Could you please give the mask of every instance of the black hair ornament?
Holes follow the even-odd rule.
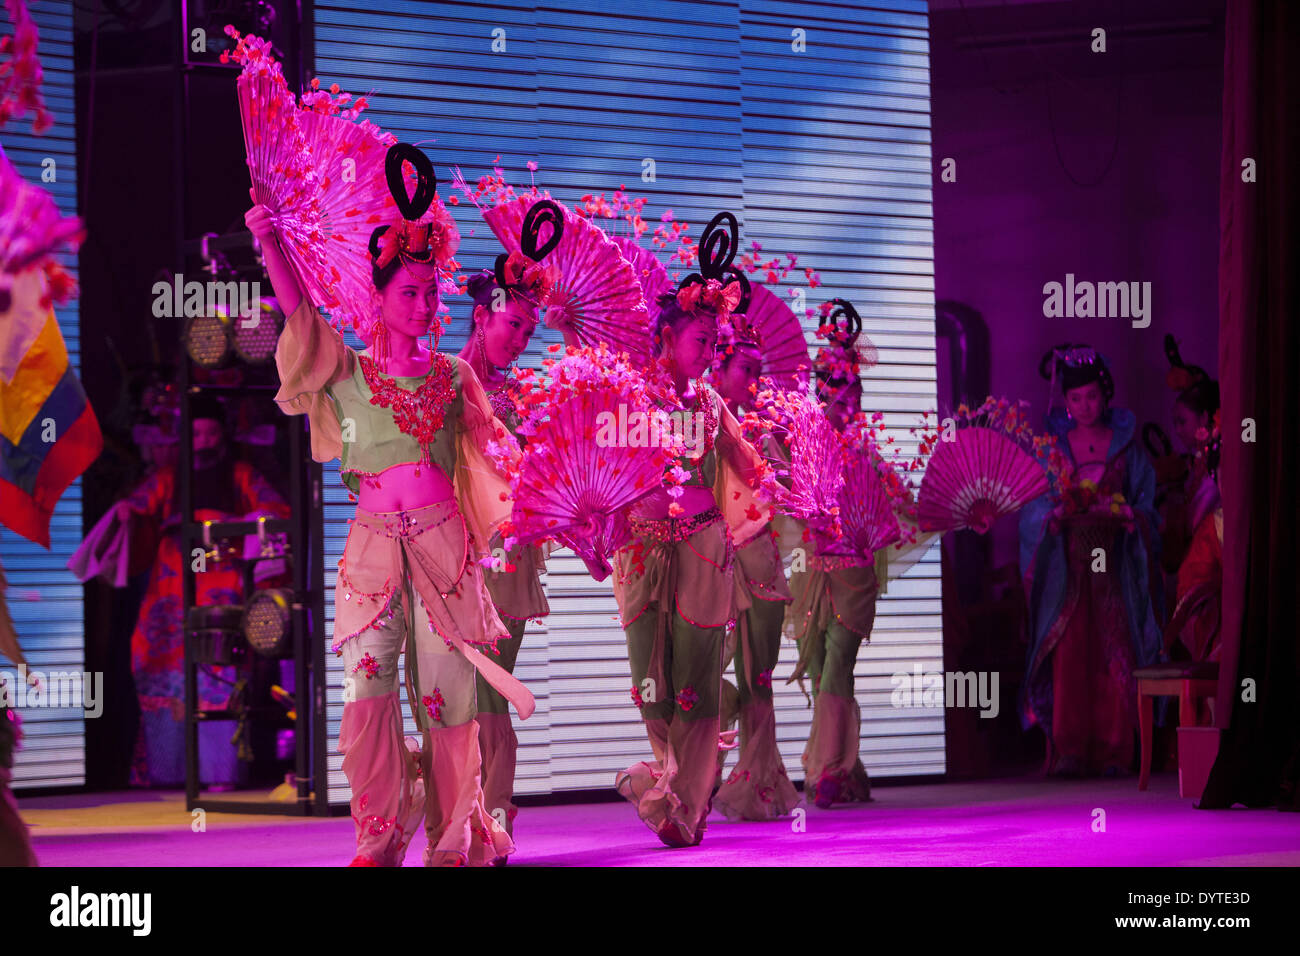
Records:
[[[523,256],[535,263],[539,263],[558,247],[563,236],[564,222],[562,210],[553,200],[539,200],[532,205],[525,216],[521,229],[520,243]],[[518,270],[521,274],[512,281],[506,272],[512,253],[502,253],[495,259],[494,270],[496,282],[499,288],[506,290],[523,288],[525,284],[521,282],[523,269]],[[552,229],[544,243],[540,238],[542,228],[548,224]]]
[[[718,313],[743,314],[750,303],[752,290],[748,278],[733,265],[739,246],[739,229],[736,217],[730,211],[721,211],[713,217],[703,231],[699,244],[699,272],[689,274],[679,284],[677,292],[680,305],[682,293],[697,285],[702,288],[694,300],[713,307]],[[720,291],[709,293],[709,280],[716,281],[723,290],[734,281],[741,291],[738,302],[733,306],[725,303],[725,293]]]

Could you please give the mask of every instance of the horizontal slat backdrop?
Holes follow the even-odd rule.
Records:
[[[444,182],[457,164],[471,181],[499,162],[512,184],[528,184],[527,160],[538,161],[537,183],[565,202],[621,187],[649,198],[645,218],[656,223],[666,208],[698,230],[718,209],[733,209],[742,223],[742,236],[817,267],[827,287],[808,291],[809,304],[840,294],[859,305],[882,361],[866,378],[867,407],[883,410],[901,442],[919,413],[935,405],[927,28],[922,0],[895,0],[867,9],[826,4],[706,3],[431,4],[383,0],[365,7],[316,4],[316,74],[355,93],[373,90],[371,118],[403,139],[424,144]],[[546,584],[553,611],[545,627],[530,626],[517,671],[539,698],[538,714],[518,726],[521,744],[517,790],[522,794],[611,786],[614,772],[645,755],[647,747],[631,697],[625,646],[609,584],[596,584],[568,551],[553,555]],[[883,776],[943,771],[942,714],[889,708],[890,674],[916,663],[937,667],[942,659],[937,561],[926,561],[893,586],[882,603],[873,646],[861,654],[858,673],[864,717],[863,752],[871,772]],[[782,750],[795,778],[810,715],[798,690],[782,686],[778,698]],[[461,261],[469,268],[487,267],[500,248],[470,207],[452,209],[462,229]],[[331,478],[326,509],[330,572],[340,553],[350,511],[345,491]],[[468,306],[455,300],[444,348],[459,349],[467,328]],[[342,675],[336,664],[331,676],[330,750],[337,738]],[[536,365],[555,334],[543,328],[522,363]],[[331,756],[331,799],[335,803],[348,796],[336,756]],[[795,54],[789,39],[795,26],[807,30],[808,51]],[[493,30],[504,30],[505,53],[492,53]],[[790,672],[795,654],[787,646],[777,675]],[[642,173],[653,159],[653,181]]]
[[[792,253],[817,269],[825,286],[806,291],[810,306],[838,296],[854,303],[879,354],[879,364],[864,375],[864,405],[882,413],[897,442],[910,452],[916,444],[908,429],[936,405],[928,45],[924,2],[894,3],[850,10],[843,4],[745,1],[741,3],[745,240],[759,240],[765,253]],[[942,710],[898,709],[890,706],[891,675],[920,664],[927,670],[943,667],[938,547],[881,598],[870,645],[859,652],[855,684],[862,711],[862,757],[871,775],[883,776],[942,773],[945,767]],[[780,747],[793,774],[807,734],[810,712],[801,692],[782,684],[776,699]],[[776,674],[791,674],[797,654],[787,643]],[[804,51],[795,51],[795,29],[803,30]]]
[[[48,551],[7,530],[0,532],[0,554],[9,580],[8,603],[21,642],[32,669],[42,671],[81,672],[84,668],[83,589],[65,566],[81,539],[81,481],[69,487],[56,507],[51,526],[51,547]],[[10,121],[0,140],[9,159],[28,182],[38,183],[52,193],[63,215],[77,214],[77,182],[71,3],[38,2],[27,5],[39,32],[39,52],[44,73],[43,96],[55,119],[52,129],[40,137],[30,134],[30,118]],[[85,761],[85,717],[82,708],[21,708],[24,731],[23,749],[17,753],[14,771],[14,789],[83,785]],[[57,317],[74,367],[79,367],[79,311],[76,299],[57,310]],[[55,182],[41,182],[42,162],[47,156],[55,160]],[[64,257],[64,264],[76,275],[76,257]],[[0,658],[0,667],[14,674],[14,663]],[[9,31],[8,18],[3,16],[4,32]]]

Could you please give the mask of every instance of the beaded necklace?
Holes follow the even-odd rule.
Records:
[[[414,391],[403,388],[392,379],[380,373],[375,362],[366,355],[359,356],[364,378],[372,394],[369,402],[377,407],[390,408],[396,425],[400,431],[415,438],[421,449],[421,465],[431,464],[430,447],[443,426],[447,411],[455,398],[453,365],[444,355],[435,352],[431,367],[421,385]]]

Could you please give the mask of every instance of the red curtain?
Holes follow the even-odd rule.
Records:
[[[1220,199],[1219,337],[1223,435],[1220,483],[1224,511],[1222,664],[1215,721],[1222,730],[1220,752],[1199,806],[1219,809],[1235,804],[1300,809],[1300,617],[1296,614],[1300,593],[1300,489],[1295,488],[1300,445],[1300,187],[1300,4],[1278,0],[1227,0]],[[1254,442],[1244,440],[1245,420],[1254,421]]]

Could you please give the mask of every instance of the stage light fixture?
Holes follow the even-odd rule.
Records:
[[[292,638],[291,619],[293,600],[293,590],[284,588],[275,588],[256,591],[245,605],[242,621],[243,634],[253,649],[262,656],[277,659],[289,656],[292,651]]]
[[[187,614],[187,630],[191,645],[192,658],[199,664],[228,666],[241,663],[246,657],[247,646],[241,626],[244,609],[238,605],[209,605],[190,608]]]
[[[244,317],[237,318],[230,327],[234,349],[241,359],[250,364],[261,364],[273,359],[284,317],[274,298],[261,299],[258,320],[254,325]]]
[[[230,351],[229,318],[216,314],[209,314],[189,317],[186,321],[184,332],[185,347],[191,359],[199,366],[206,369],[217,368],[225,362]]]

